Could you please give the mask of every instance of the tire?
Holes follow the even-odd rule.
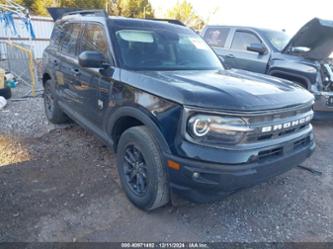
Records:
[[[6,87],[2,89],[0,89],[0,96],[5,97],[3,98],[7,99],[11,98],[12,94],[11,93],[11,89],[7,87]]]
[[[122,134],[118,145],[117,154],[117,163],[118,171],[123,188],[130,201],[137,207],[146,211],[150,211],[166,204],[169,202],[169,187],[167,175],[165,167],[163,166],[161,154],[157,141],[145,126],[136,126],[128,129]]]
[[[52,87],[52,82],[53,81],[49,80],[45,83],[44,92],[44,103],[45,113],[47,118],[51,123],[56,124],[60,124],[65,123],[69,120],[68,119],[64,112],[63,112],[58,104],[54,94],[54,91]]]

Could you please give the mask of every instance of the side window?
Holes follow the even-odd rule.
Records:
[[[97,51],[107,56],[108,54],[108,45],[105,33],[103,29],[100,25],[94,24],[86,24],[86,27],[82,37],[80,52],[87,51]]]
[[[240,50],[247,50],[247,47],[254,43],[262,43],[258,37],[254,34],[249,32],[240,31],[236,31],[232,42],[231,49]]]
[[[69,23],[71,24],[66,24],[64,27],[64,36],[62,40],[61,51],[69,55],[75,56],[76,54],[76,47],[77,43],[80,33],[81,29],[81,25],[76,23]]]
[[[224,47],[230,31],[230,28],[208,28],[204,36],[204,38],[206,41],[210,46],[219,47],[223,48]]]
[[[62,24],[55,24],[54,28],[51,35],[50,43],[54,46],[58,47],[60,43],[62,35],[62,28],[63,30]]]

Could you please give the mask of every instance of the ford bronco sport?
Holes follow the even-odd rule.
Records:
[[[160,21],[110,17],[101,11],[82,11],[65,14],[56,21],[50,44],[44,52],[43,61],[44,68],[43,79],[46,117],[53,123],[61,123],[70,118],[96,135],[117,153],[117,166],[122,186],[128,197],[136,206],[145,210],[151,210],[168,203],[171,193],[178,193],[194,201],[208,201],[223,197],[239,189],[248,187],[284,172],[299,164],[311,155],[315,147],[311,123],[313,99],[312,94],[300,87],[272,77],[250,73],[241,74],[223,69],[220,60],[202,38],[189,28]]]
[[[223,26],[206,26],[201,34],[208,43],[223,60],[226,67],[251,71],[270,75],[295,82],[308,90],[314,94],[316,99],[314,107],[316,119],[333,119],[333,58],[329,58],[333,51],[333,21],[328,21],[315,18],[302,27],[292,39],[285,32],[249,27]]]

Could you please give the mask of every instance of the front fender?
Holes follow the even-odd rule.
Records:
[[[132,106],[124,106],[116,108],[110,116],[106,125],[106,129],[108,134],[112,134],[112,132],[118,120],[122,118],[128,117],[133,118],[139,121],[144,125],[149,128],[149,129],[158,141],[161,148],[164,152],[170,153],[170,146],[167,141],[164,134],[161,126],[157,118],[150,112],[141,108],[136,107]]]

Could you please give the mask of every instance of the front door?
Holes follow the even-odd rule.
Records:
[[[99,69],[91,68],[87,68],[79,67],[80,73],[79,80],[81,88],[80,94],[83,100],[80,110],[83,116],[88,122],[98,127],[95,128],[102,128],[103,112],[107,107],[108,101],[112,88],[112,77],[104,77],[100,74]],[[107,34],[107,32],[102,25],[95,23],[86,23],[83,32],[79,48],[79,53],[86,51],[97,51],[103,54],[107,63],[112,64],[111,55]]]
[[[254,33],[250,31],[236,30],[234,34],[229,52],[227,56],[230,64],[232,68],[242,69],[255,72],[262,73],[266,73],[267,64],[269,60],[269,53],[267,52],[264,54],[260,54],[257,52],[248,51],[246,48],[252,44],[263,44],[260,38]]]

